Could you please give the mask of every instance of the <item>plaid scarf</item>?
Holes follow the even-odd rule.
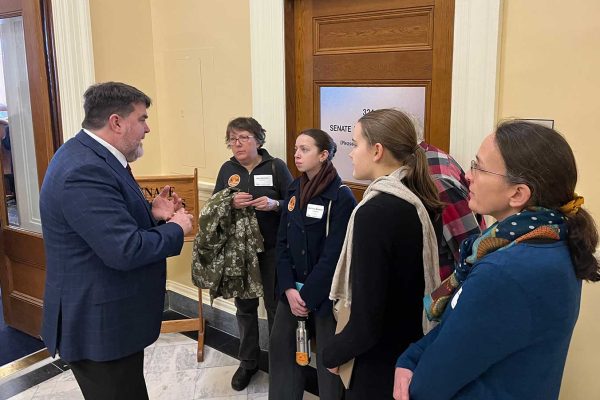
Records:
[[[566,225],[564,215],[559,211],[538,207],[530,207],[522,211],[492,225],[479,236],[473,235],[463,241],[460,247],[460,260],[456,265],[455,271],[435,290],[424,298],[424,308],[429,319],[435,321],[439,321],[445,309],[448,302],[457,289],[461,286],[477,261],[481,260],[486,255],[496,251],[500,251],[511,247],[518,243],[533,239],[558,241],[566,238]]]

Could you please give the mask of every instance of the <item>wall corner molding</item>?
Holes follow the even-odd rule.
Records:
[[[82,95],[87,88],[95,82],[95,76],[89,0],[52,0],[52,15],[54,35],[60,104],[63,131],[62,133],[63,141],[66,141],[75,135],[81,128],[81,122],[83,118]]]
[[[464,168],[468,168],[470,160],[474,157],[483,138],[492,131],[496,123],[499,62],[500,56],[502,0],[455,0],[455,11],[453,57],[451,126],[450,131],[450,153]]]
[[[285,57],[284,34],[284,0],[263,0],[257,1],[249,0],[250,14],[251,63],[253,115],[267,131],[267,147],[273,156],[286,160],[286,109],[285,86]]]

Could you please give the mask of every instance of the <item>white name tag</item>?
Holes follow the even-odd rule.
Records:
[[[308,204],[307,209],[306,217],[321,219],[323,215],[324,211],[324,206],[320,205],[310,204]]]
[[[254,178],[254,186],[258,187],[260,186],[264,187],[268,187],[273,186],[273,176],[271,175],[255,175]]]
[[[462,286],[458,291],[453,297],[451,301],[451,306],[453,310],[456,306],[459,298],[462,292]]]

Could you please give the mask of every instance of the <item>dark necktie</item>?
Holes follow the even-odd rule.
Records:
[[[132,172],[131,168],[129,164],[127,164],[126,167],[126,169],[130,176],[137,185],[137,182]]]
[[[151,204],[151,201],[153,200],[148,200],[145,195],[143,190],[142,187],[140,187],[132,173],[131,167],[128,163],[125,168],[129,174],[129,175],[135,184],[139,189],[142,196],[143,197],[146,199],[146,204],[148,208]]]

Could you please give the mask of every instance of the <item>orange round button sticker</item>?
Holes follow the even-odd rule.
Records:
[[[296,197],[294,196],[292,196],[288,204],[288,211],[290,211],[290,212],[294,210],[296,202]]]
[[[296,360],[297,364],[301,366],[305,366],[309,364],[310,362],[310,360],[307,353],[301,352],[296,352]]]
[[[237,186],[240,182],[241,177],[237,174],[236,174],[229,176],[228,183],[229,187],[233,187]]]

